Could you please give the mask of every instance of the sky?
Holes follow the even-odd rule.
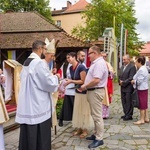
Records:
[[[139,24],[136,27],[137,31],[136,32],[141,35],[139,35],[140,40],[145,41],[145,42],[150,41],[150,18],[149,20],[150,16],[150,0],[135,0],[135,4],[136,16],[135,16],[138,20]],[[50,7],[52,7],[52,9],[56,8],[58,10],[62,8],[62,7],[66,7],[67,3],[67,0],[50,0]],[[79,0],[71,0],[69,1],[73,3],[71,4],[73,4]],[[90,2],[90,0],[86,0],[89,2]]]

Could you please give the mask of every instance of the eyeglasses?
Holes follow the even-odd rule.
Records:
[[[47,50],[47,48],[43,47],[42,48],[42,49]]]
[[[91,52],[89,53],[87,54],[89,55],[93,53],[95,52]]]

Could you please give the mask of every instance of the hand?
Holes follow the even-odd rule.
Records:
[[[52,73],[55,74],[57,73],[57,68],[53,68]]]
[[[86,85],[83,84],[83,85],[77,90],[81,92],[87,90]]]
[[[121,79],[119,83],[121,86],[123,83],[123,81]]]
[[[60,74],[56,73],[58,74],[54,74],[58,77],[59,80],[60,78]]]
[[[73,82],[72,81],[71,79],[66,79],[65,87],[66,86],[69,84]]]
[[[135,81],[133,80],[132,79],[131,84],[135,84]]]
[[[5,76],[3,75],[0,76],[0,81],[1,83],[5,83]]]

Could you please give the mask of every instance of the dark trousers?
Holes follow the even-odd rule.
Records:
[[[72,119],[74,104],[74,97],[76,96],[65,95],[62,107],[61,112],[59,118],[60,120],[71,121]]]
[[[131,98],[131,92],[121,92],[121,99],[122,103],[123,111],[126,117],[132,117],[133,113],[133,108]]]
[[[51,150],[51,119],[49,119],[47,120],[42,123],[36,125],[32,125],[22,124],[20,126],[20,131],[19,146],[19,150]]]

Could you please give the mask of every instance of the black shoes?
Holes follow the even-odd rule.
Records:
[[[125,115],[121,116],[121,119],[124,119],[125,117]]]
[[[58,124],[61,128],[63,125],[63,120],[59,120],[59,124]]]
[[[86,138],[86,140],[95,140],[96,139],[95,135],[91,135],[91,136]]]
[[[127,117],[127,116],[123,118],[124,121],[133,120],[133,118],[131,117]]]
[[[88,144],[88,148],[92,149],[90,148],[96,148],[104,144],[103,140],[94,140],[89,146]]]
[[[127,116],[123,115],[125,116],[121,116],[121,119],[125,120],[123,121],[133,120],[132,115],[131,117]]]
[[[96,136],[95,135],[91,135],[91,136],[86,138],[86,140],[92,140],[94,141],[90,144],[88,146],[89,149],[98,147],[104,144],[103,140],[96,140]]]

